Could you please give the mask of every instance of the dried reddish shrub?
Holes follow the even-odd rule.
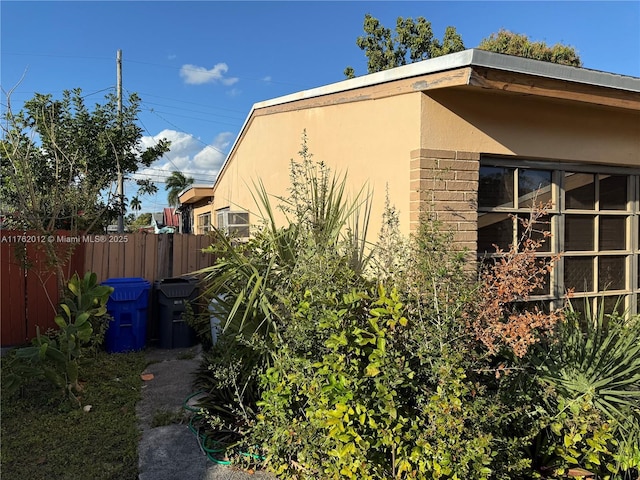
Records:
[[[534,306],[520,311],[517,307],[528,301],[532,293],[543,286],[547,275],[551,272],[558,256],[542,257],[535,255],[550,236],[549,230],[537,230],[544,223],[543,218],[547,216],[548,205],[539,205],[533,209],[530,219],[519,219],[523,228],[523,233],[518,243],[511,246],[506,252],[496,247],[497,258],[494,264],[485,267],[481,272],[480,281],[479,300],[476,306],[477,310],[469,321],[468,326],[479,341],[493,354],[503,347],[510,348],[517,357],[523,357],[532,345],[564,318],[562,308],[547,313]]]

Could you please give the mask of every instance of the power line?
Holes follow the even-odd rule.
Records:
[[[154,182],[162,184],[166,184],[167,177],[174,172],[167,172],[169,175],[163,175],[158,173],[154,174],[149,174],[149,175],[142,173],[137,173],[133,176],[128,179],[130,181],[134,183],[136,179],[135,176],[145,176],[151,179],[154,179]],[[213,180],[198,178],[190,177],[194,179],[194,182],[203,183],[209,184],[209,183],[213,184]]]
[[[216,175],[197,172],[194,172],[182,171],[182,173],[192,175],[196,175],[201,177],[205,177],[207,176],[211,177],[215,179]],[[148,170],[162,172],[166,172],[168,171],[159,168],[147,167],[143,168],[146,172]],[[171,173],[173,172],[168,172]]]
[[[221,121],[212,120],[189,116],[170,112],[160,111],[153,108],[148,107],[148,111],[152,113],[161,113],[178,117],[185,118],[202,122],[219,124],[233,126],[237,127],[242,124],[242,120],[240,120],[236,123],[225,122]]]
[[[178,131],[185,134],[189,136],[193,139],[200,143],[207,148],[210,148],[225,156],[227,156],[225,152],[214,146],[206,143],[201,140],[190,133],[187,132],[183,129],[168,120],[160,115],[153,109],[148,109],[149,112],[154,114],[164,121],[166,122]]]
[[[59,58],[82,59],[103,60],[107,60],[111,63],[113,59],[109,57],[80,56],[76,55],[69,55],[51,54],[41,53],[3,52],[2,55],[23,56],[48,57],[49,58]]]
[[[143,92],[138,92],[140,95],[144,95],[149,97],[153,97],[165,100],[173,101],[182,103],[187,104],[197,105],[199,106],[222,110],[238,113],[244,114],[247,112],[238,110],[221,107],[216,107],[204,105],[201,103],[181,100],[157,95]]]
[[[111,86],[91,93],[86,94],[81,96],[83,99],[90,96],[103,92],[108,90],[112,90],[117,87],[113,86]]]
[[[188,133],[183,131],[182,133],[189,135],[193,139],[199,142],[205,146],[205,147],[212,148],[217,151],[223,155],[227,155],[225,153],[218,149],[210,145],[206,144],[199,139]],[[218,175],[211,175],[212,179],[208,179],[204,180],[200,178],[197,179],[198,181],[202,181],[204,183],[214,182]],[[166,157],[166,159],[177,171],[181,171],[170,158]],[[153,138],[153,137],[144,124],[140,119],[138,119],[149,136]],[[147,170],[160,171],[164,173],[165,171],[161,169],[155,169],[148,166]],[[207,176],[207,174],[199,174],[197,175]],[[166,183],[163,181],[158,181],[158,183]],[[174,127],[180,129],[174,125]],[[168,120],[167,122],[171,124]],[[141,104],[145,102],[141,102]]]
[[[3,52],[2,55],[23,56],[28,56],[54,58],[83,59],[106,61],[112,62],[112,58],[102,57],[69,55],[50,54],[41,53]],[[123,60],[123,63],[132,63],[136,64],[147,65],[175,70],[182,70],[184,66],[163,65],[145,61],[141,61],[126,59],[128,60]],[[285,82],[271,79],[267,81],[271,83],[291,86],[299,89],[310,88],[308,85],[303,85],[299,83]],[[235,77],[247,81],[264,81],[264,79],[248,77],[240,77],[236,75]]]
[[[163,107],[178,109],[183,111],[197,113],[205,115],[212,115],[212,113],[200,110],[187,109],[171,105],[164,104],[146,101],[147,105],[155,105]],[[218,113],[213,113],[214,116],[225,118],[229,118],[234,120],[243,121],[243,119],[226,115],[216,114]]]
[[[154,137],[148,130],[142,121],[138,117],[138,120],[142,125],[144,129],[149,135],[151,138],[155,138]],[[179,171],[178,167],[176,166],[170,158],[166,157],[166,160],[173,165],[176,170]]]
[[[174,172],[170,171],[161,170],[160,173],[137,172],[129,177],[130,180],[134,182],[141,177],[145,177],[151,179],[161,179],[159,180],[153,180],[159,183],[166,183],[167,178]],[[196,174],[188,172],[183,172],[187,177],[191,177],[194,181],[198,183],[213,184],[216,179],[205,178],[199,174]]]

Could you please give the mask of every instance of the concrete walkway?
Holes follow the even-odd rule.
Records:
[[[192,385],[195,373],[202,359],[200,346],[168,350],[151,348],[146,351],[148,366],[143,374],[152,374],[153,378],[144,381],[141,400],[135,408],[142,433],[139,445],[139,480],[239,480],[268,479],[274,477],[262,472],[252,474],[231,466],[218,465],[209,460],[200,447],[196,436],[190,431],[183,406],[185,400],[193,391]],[[185,415],[184,422],[155,427],[150,426],[158,413],[168,416],[172,414],[178,417]]]

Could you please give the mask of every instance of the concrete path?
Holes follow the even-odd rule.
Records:
[[[200,447],[196,436],[190,431],[183,406],[185,400],[192,392],[193,375],[199,366],[202,358],[200,346],[169,350],[150,348],[146,353],[148,364],[144,374],[152,374],[153,378],[143,382],[142,397],[136,408],[139,423],[142,434],[139,446],[139,480],[249,480],[274,478],[262,472],[249,473],[231,466],[218,465],[209,460]],[[184,422],[155,427],[151,426],[154,419],[159,413],[168,416],[175,413],[176,419],[185,414]]]

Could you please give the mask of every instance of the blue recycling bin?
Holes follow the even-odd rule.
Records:
[[[107,303],[107,311],[113,318],[108,327],[105,338],[105,346],[107,351],[111,353],[142,350],[145,346],[146,340],[147,320],[150,290],[150,282],[138,277],[128,278],[111,278],[101,284],[111,286],[114,290]]]

